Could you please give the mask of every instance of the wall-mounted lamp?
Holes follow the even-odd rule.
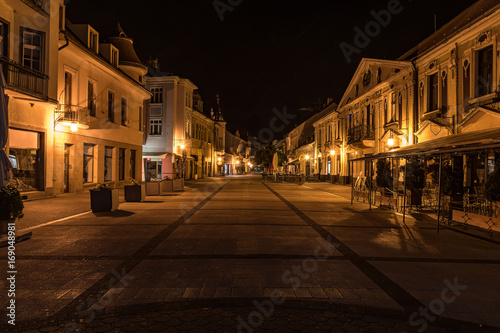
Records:
[[[388,145],[389,147],[393,147],[394,145],[394,139],[393,138],[389,138],[388,141]]]
[[[333,155],[331,156],[335,155],[335,151],[333,150],[331,150],[330,153],[330,155]]]
[[[308,156],[307,154],[305,157],[306,160],[309,160],[310,158],[309,154]]]
[[[78,127],[77,123],[72,123],[70,126],[71,132],[75,133],[76,132],[77,132]]]
[[[180,145],[181,150],[182,149],[185,149],[185,145]]]

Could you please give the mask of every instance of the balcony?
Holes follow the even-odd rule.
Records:
[[[71,126],[71,130],[74,131],[75,127],[84,129],[88,129],[90,124],[90,120],[89,111],[87,108],[83,108],[76,106],[64,106],[64,110],[55,110],[55,121],[56,125],[60,125]]]
[[[23,93],[27,94],[46,100],[48,99],[48,76],[23,66],[15,61],[8,59],[4,57],[0,57],[0,64],[2,67],[5,78],[7,84],[7,88]]]
[[[361,125],[355,126],[348,129],[348,135],[347,144],[353,146],[357,148],[363,148],[374,147],[375,133],[374,127],[371,126],[369,127],[363,124]]]

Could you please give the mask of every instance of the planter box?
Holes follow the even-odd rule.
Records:
[[[173,191],[184,191],[184,179],[175,179],[173,185]]]
[[[7,234],[8,232],[8,224],[11,223],[15,222],[15,220],[13,219],[9,220],[0,220],[0,234]]]
[[[125,199],[126,202],[140,202],[144,201],[146,194],[146,188],[144,184],[140,184],[142,185],[128,185],[124,187]]]
[[[159,196],[160,194],[160,183],[162,182],[147,182],[146,185],[146,195],[151,196]]]
[[[91,198],[91,208],[93,212],[108,212],[117,210],[119,206],[119,193],[118,189],[113,189],[109,190],[90,190]]]
[[[167,194],[173,192],[174,184],[174,180],[172,179],[169,179],[161,181],[160,186],[160,195]]]

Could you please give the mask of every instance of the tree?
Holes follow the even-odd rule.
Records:
[[[272,165],[274,154],[277,153],[278,155],[278,164],[279,166],[283,166],[286,162],[287,159],[285,154],[279,150],[274,146],[272,144],[268,144],[262,149],[257,151],[256,153],[255,160],[255,164],[258,165],[262,165],[266,167],[268,167],[271,163]]]

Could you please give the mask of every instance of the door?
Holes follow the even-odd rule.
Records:
[[[69,182],[70,168],[70,149],[71,145],[65,144],[64,153],[64,193],[68,193],[69,191],[69,186],[70,180]]]
[[[152,179],[157,179],[158,177],[158,173],[157,166],[158,162],[148,161],[146,163],[146,181],[150,181]]]

